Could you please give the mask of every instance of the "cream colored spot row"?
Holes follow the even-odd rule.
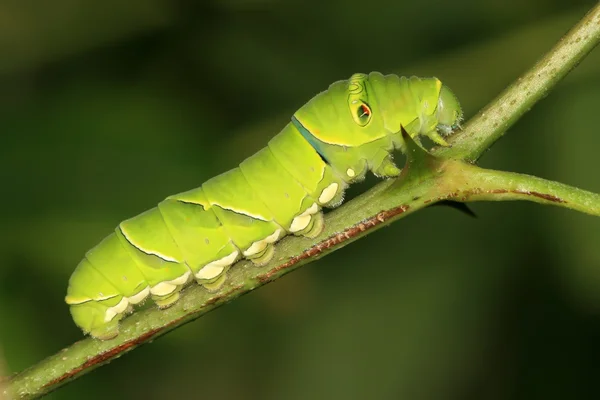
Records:
[[[224,268],[230,265],[237,259],[239,253],[236,249],[235,251],[228,255],[220,259],[211,262],[207,264],[195,274],[196,279],[208,280],[213,279],[220,275],[223,272]]]
[[[128,297],[128,302],[132,304],[137,304],[143,301],[150,293],[150,287],[146,286],[143,290],[136,294],[132,296]]]
[[[277,229],[274,233],[261,240],[254,242],[248,249],[243,252],[243,255],[247,257],[252,255],[257,254],[264,250],[267,246],[269,244],[276,242],[279,238],[282,231],[281,229]]]
[[[150,289],[150,293],[157,296],[163,296],[167,295],[171,293],[176,289],[177,285],[174,285],[169,283],[163,282],[161,282],[154,286]]]
[[[306,228],[310,224],[311,216],[319,211],[317,203],[313,203],[310,207],[301,214],[297,216],[293,219],[289,229],[288,230],[293,233],[301,231]]]
[[[336,182],[332,183],[324,189],[323,190],[318,199],[321,204],[325,204],[332,200],[335,196],[337,192],[339,186]]]
[[[191,271],[187,271],[181,276],[170,281],[167,281],[167,283],[171,283],[179,286],[184,284],[187,283],[191,274]]]
[[[116,305],[107,309],[105,315],[105,322],[109,322],[117,315],[124,312],[127,308],[129,304],[127,297],[123,297],[120,302]]]
[[[346,172],[349,177],[354,177],[355,175],[355,171],[353,169],[349,168],[348,168]]]
[[[178,278],[174,279],[170,281],[161,282],[154,286],[150,289],[150,293],[157,296],[163,296],[167,295],[171,293],[179,286],[185,284],[188,280],[191,273],[192,272],[188,271]]]
[[[117,315],[124,312],[127,308],[129,304],[135,305],[143,301],[150,293],[150,288],[146,287],[138,293],[134,295],[129,297],[125,297],[116,305],[107,309],[105,315],[105,322],[109,322]]]
[[[179,263],[183,261],[179,260],[167,255],[151,249],[145,248],[137,243],[129,236],[126,230],[121,227],[120,226],[120,230],[127,240],[131,244],[141,251],[147,254],[154,255],[160,258],[165,261]]]

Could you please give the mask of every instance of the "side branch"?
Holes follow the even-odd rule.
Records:
[[[463,202],[482,201],[500,201],[525,200],[548,205],[553,205],[577,211],[596,216],[600,216],[600,195],[564,184],[558,182],[546,180],[538,177],[517,173],[484,169],[457,161],[447,161],[447,172],[450,182],[446,181],[450,195],[447,199]]]

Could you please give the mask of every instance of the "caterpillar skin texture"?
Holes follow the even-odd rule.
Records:
[[[194,279],[209,290],[216,290],[224,283],[228,268],[242,257],[260,266],[273,257],[275,242],[289,234],[316,237],[323,229],[322,207],[338,207],[348,185],[364,178],[368,170],[383,178],[396,176],[401,172],[392,161],[391,152],[404,146],[400,131],[402,125],[415,140],[420,135],[429,137],[435,143],[448,146],[443,137],[458,127],[462,117],[460,105],[453,93],[436,78],[401,77],[373,72],[369,74],[353,74],[350,79],[333,83],[328,90],[317,95],[295,113],[290,122],[262,150],[245,160],[237,167],[205,182],[201,187],[168,197],[154,208],[121,223],[115,231],[87,253],[70,278],[66,300],[75,323],[86,333],[103,340],[117,336],[119,320],[149,296],[163,309],[177,302],[181,288]]]

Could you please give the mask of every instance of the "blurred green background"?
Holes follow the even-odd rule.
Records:
[[[40,1],[0,0],[0,209],[0,348],[8,373],[19,371],[81,338],[63,302],[68,277],[84,254],[121,221],[153,206],[168,195],[193,188],[262,148],[300,106],[335,80],[370,71],[439,77],[457,93],[469,118],[547,51],[593,5],[593,1],[538,0],[370,1],[231,0],[191,2],[168,0]],[[50,399],[166,398],[277,399],[600,399],[600,219],[561,209],[521,202],[472,205],[479,219],[471,219],[451,209],[436,207],[419,212],[295,272],[105,366],[50,395]],[[600,99],[600,50],[596,50],[482,158],[482,166],[534,174],[600,193],[598,106]]]

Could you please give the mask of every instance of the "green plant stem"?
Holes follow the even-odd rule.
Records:
[[[455,189],[448,199],[462,202],[526,200],[542,204],[555,205],[596,216],[600,216],[600,195],[564,184],[528,175],[509,172],[484,169],[460,162],[447,162],[447,178],[444,183],[449,185],[449,190]]]
[[[600,3],[598,3],[532,68],[506,89],[493,101],[468,122],[461,135],[454,135],[449,141],[451,148],[436,148],[433,153],[440,156],[450,157],[474,162],[519,119],[537,102],[546,96],[550,90],[572,70],[600,41]],[[504,62],[510,63],[511,59]]]
[[[383,182],[367,192],[327,215],[325,231],[317,238],[287,237],[278,243],[275,259],[263,267],[255,267],[245,260],[231,268],[226,284],[218,291],[211,294],[196,284],[186,288],[179,302],[167,310],[152,308],[141,310],[122,321],[120,334],[115,339],[104,341],[87,338],[75,343],[35,365],[11,377],[3,394],[11,393],[14,398],[27,399],[39,397],[148,342],[309,262],[320,258],[404,216],[442,200],[469,201],[527,200],[569,208],[595,215],[600,215],[600,199],[598,195],[561,184],[525,175],[482,169],[459,160],[474,161],[537,101],[541,98],[596,45],[600,38],[600,5],[596,5],[548,55],[487,107],[450,141],[454,147],[447,149],[434,149],[433,153],[437,158],[415,152],[409,155],[409,161],[400,178]]]
[[[256,267],[246,261],[239,262],[231,271],[226,284],[216,293],[209,293],[200,286],[193,285],[186,289],[180,301],[166,311],[150,308],[137,312],[122,322],[120,335],[113,340],[101,341],[89,338],[80,341],[13,377],[8,383],[15,398],[34,398],[53,390],[131,350],[205,314],[210,311],[290,272],[302,265],[322,257],[394,221],[442,200],[469,201],[482,201],[527,200],[569,208],[600,216],[600,196],[565,185],[521,174],[486,170],[461,161],[449,160],[435,160],[428,176],[423,178],[423,166],[419,165],[399,180],[388,180],[326,216],[326,231],[316,239],[287,237],[278,244],[277,258],[264,267]]]

